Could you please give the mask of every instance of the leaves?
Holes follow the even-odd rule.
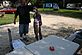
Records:
[[[38,0],[30,0],[31,4],[34,5],[37,1]]]

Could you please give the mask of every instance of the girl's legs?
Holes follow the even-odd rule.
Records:
[[[38,37],[38,25],[37,27],[36,23],[34,23],[34,29],[35,37],[37,41],[39,40]]]
[[[40,41],[42,38],[41,27],[40,25],[39,27],[39,35]]]

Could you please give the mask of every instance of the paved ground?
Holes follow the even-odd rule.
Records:
[[[42,14],[42,22],[43,20],[42,31],[43,37],[45,37],[49,35],[53,35],[51,34],[60,36],[64,37],[67,36],[71,33],[72,33],[73,30],[78,29],[82,27],[82,20],[72,18],[68,17],[59,16],[51,15]],[[6,52],[7,54],[10,48],[9,47],[9,43],[8,36],[9,38],[8,33],[7,29],[10,28],[12,32],[12,35],[13,39],[17,39],[20,38],[18,32],[18,22],[16,25],[12,24],[4,25],[0,26],[0,55],[4,55]],[[30,38],[30,43],[34,42],[35,41],[33,29],[33,19],[31,23],[30,22],[30,27],[29,34],[28,34]]]

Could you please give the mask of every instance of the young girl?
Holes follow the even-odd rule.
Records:
[[[40,40],[39,39],[41,40],[42,38],[41,27],[42,23],[41,16],[37,9],[38,8],[34,8],[35,14],[33,15],[34,21],[34,31],[36,40]]]

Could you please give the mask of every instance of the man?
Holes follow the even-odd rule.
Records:
[[[25,1],[27,0],[21,0],[21,5],[17,7],[17,11],[16,11],[14,20],[14,24],[16,24],[16,19],[19,14],[19,31],[20,37],[24,37],[22,36],[27,34],[25,33],[28,33],[29,29],[29,23],[31,22],[30,19],[30,13],[29,12],[33,10],[33,6],[29,5],[28,6],[29,0]],[[26,2],[27,2],[27,3],[26,4]]]

